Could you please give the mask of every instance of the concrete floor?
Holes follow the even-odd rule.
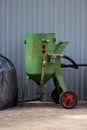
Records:
[[[0,111],[0,130],[87,130],[87,102],[82,102],[78,103],[78,104],[74,109],[70,109],[68,110],[61,107],[61,105],[58,105],[54,103],[35,102],[34,102],[29,102],[31,103],[25,103],[23,108],[19,105],[15,107],[7,109],[8,110]]]

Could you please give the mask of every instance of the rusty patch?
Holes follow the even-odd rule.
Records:
[[[32,54],[32,60],[34,60],[34,57],[35,51],[37,48],[41,48],[40,45],[39,45],[34,41],[33,41]]]

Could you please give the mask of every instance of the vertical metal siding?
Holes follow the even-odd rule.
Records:
[[[86,26],[87,20],[87,14],[86,16],[87,10],[87,1],[85,0],[0,0],[0,53],[9,58],[14,64],[16,68],[18,81],[19,95],[19,100],[21,100],[21,96],[23,88],[25,73],[24,52],[24,47],[23,43],[24,39],[24,34],[27,33],[47,33],[56,32],[57,42],[62,41],[68,41],[69,43],[67,49],[63,52],[73,58],[77,63],[87,63],[86,53],[87,47],[86,40],[87,42],[87,24]],[[87,100],[87,69],[86,67],[82,67],[77,70],[71,69],[63,69],[62,68],[64,77],[67,87],[68,85],[68,89],[75,91],[80,100]],[[37,85],[32,81],[30,81],[30,85],[27,92],[26,97],[26,99],[31,99],[37,97],[36,93]],[[54,87],[52,80],[45,85],[46,89],[45,100],[50,101],[51,99],[50,95],[52,90]]]

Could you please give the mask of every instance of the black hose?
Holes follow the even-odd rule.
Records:
[[[87,64],[78,64],[78,67],[83,67],[87,66]]]
[[[73,68],[73,65],[71,64],[65,64],[61,63],[61,67],[64,68],[69,68],[67,67]]]
[[[78,66],[75,61],[71,58],[65,55],[63,55],[62,58],[69,60],[72,64],[73,65],[69,65],[61,64],[61,67],[71,67],[75,69],[78,69]]]

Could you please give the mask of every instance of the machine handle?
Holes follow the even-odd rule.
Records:
[[[62,64],[61,67],[71,67],[75,69],[78,69],[78,66],[75,61],[71,58],[65,55],[64,55],[61,57],[68,60],[73,64],[71,65]]]

